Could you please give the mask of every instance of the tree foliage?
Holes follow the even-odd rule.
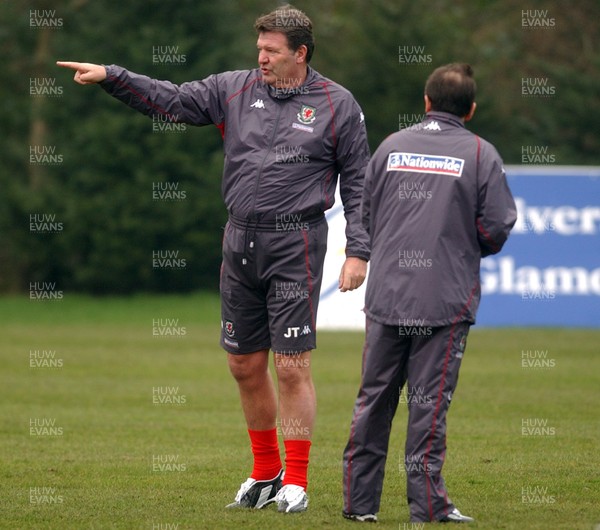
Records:
[[[73,85],[70,73],[55,66],[56,59],[119,64],[139,73],[176,82],[202,78],[214,72],[253,67],[256,63],[254,19],[278,5],[266,0],[187,0],[128,3],[99,0],[72,0],[59,6],[49,0],[0,2],[0,50],[4,59],[0,77],[0,104],[3,137],[0,170],[0,291],[26,291],[30,282],[55,282],[64,289],[101,293],[148,291],[181,291],[217,287],[220,247],[226,213],[221,201],[222,141],[215,127],[166,130],[107,96],[100,88]],[[600,147],[596,124],[600,121],[599,70],[596,23],[600,10],[595,0],[567,4],[558,0],[532,1],[526,9],[518,0],[432,0],[426,6],[406,0],[300,0],[295,4],[313,18],[317,43],[313,67],[351,90],[365,111],[372,150],[404,122],[423,114],[423,83],[433,67],[458,60],[472,63],[479,87],[477,115],[468,127],[495,144],[507,163],[520,163],[523,146],[537,145],[547,148],[559,164],[597,164]],[[553,95],[526,97],[521,88],[533,78],[553,88]],[[156,252],[176,252],[177,266],[155,266]],[[176,198],[158,200],[153,190],[173,186],[180,192]],[[57,224],[52,229],[31,229],[44,216]],[[527,19],[544,21],[545,27],[527,27]],[[164,62],[169,53],[179,60]],[[410,54],[415,62],[402,61]]]

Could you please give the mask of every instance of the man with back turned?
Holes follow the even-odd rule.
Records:
[[[392,421],[402,396],[409,410],[404,464],[411,521],[472,522],[472,518],[461,514],[449,498],[441,472],[446,452],[446,415],[454,393],[470,327],[474,322],[480,299],[479,271],[481,258],[500,251],[516,219],[516,207],[506,181],[502,160],[493,146],[465,129],[464,123],[472,118],[475,111],[475,83],[471,66],[464,64],[450,64],[436,69],[427,80],[424,95],[426,116],[422,123],[393,134],[384,141],[373,155],[367,170],[362,208],[363,223],[371,239],[371,258],[365,305],[367,320],[361,384],[355,404],[349,439],[343,455],[344,517],[363,522],[376,522],[379,508]]]

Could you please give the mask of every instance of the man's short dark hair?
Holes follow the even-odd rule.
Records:
[[[295,52],[301,45],[305,45],[307,49],[306,62],[309,63],[312,57],[315,47],[311,21],[305,13],[291,5],[287,4],[278,8],[270,13],[262,16],[257,19],[255,23],[255,28],[257,32],[278,32],[284,34],[287,38],[289,48]]]
[[[453,63],[437,68],[429,77],[425,85],[425,93],[428,97],[431,103],[432,110],[450,113],[462,118],[467,115],[470,111],[475,98],[476,88],[476,84],[473,78],[473,70],[470,65],[463,63]]]

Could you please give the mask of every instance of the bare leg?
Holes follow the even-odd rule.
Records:
[[[250,354],[240,355],[228,354],[228,360],[230,371],[238,384],[242,406],[248,429],[262,431],[276,428],[277,404],[274,384],[268,368],[269,350],[261,350]]]
[[[316,412],[316,395],[312,379],[310,361],[312,352],[308,351],[297,355],[289,355],[275,354],[275,365],[278,379],[280,427],[284,440],[292,439],[297,440],[310,440],[312,435]]]

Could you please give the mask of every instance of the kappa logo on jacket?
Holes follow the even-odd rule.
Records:
[[[254,108],[264,109],[265,107],[264,101],[261,99],[257,99],[254,103],[250,105],[253,109]]]
[[[440,131],[441,129],[438,122],[437,121],[433,121],[422,128],[425,130],[436,131]]]

